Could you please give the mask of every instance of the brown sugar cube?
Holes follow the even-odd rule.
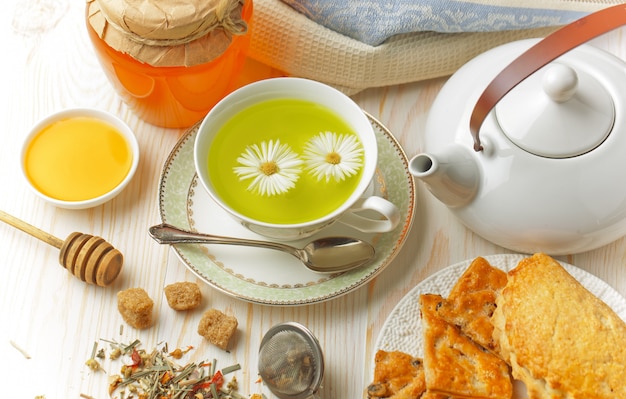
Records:
[[[142,329],[149,327],[152,323],[152,317],[153,301],[142,288],[130,288],[125,290],[118,292],[117,296],[118,300],[118,310],[126,323],[135,328]]]
[[[177,310],[189,310],[197,307],[201,302],[202,297],[200,289],[196,283],[190,282],[178,282],[165,286],[164,291],[168,303],[171,308]]]
[[[208,309],[203,315],[198,326],[198,333],[211,343],[225,351],[231,338],[234,334],[238,325],[237,319],[233,316],[227,315],[216,309]]]

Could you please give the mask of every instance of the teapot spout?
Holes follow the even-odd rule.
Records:
[[[456,146],[451,146],[444,152],[437,155],[425,153],[418,154],[409,161],[409,171],[417,178],[423,181],[431,193],[450,208],[463,207],[473,200],[478,190],[480,177],[478,166],[469,151]]]

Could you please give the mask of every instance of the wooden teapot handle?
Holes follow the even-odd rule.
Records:
[[[470,119],[470,130],[474,140],[474,150],[479,152],[483,149],[479,136],[479,131],[488,114],[506,94],[532,74],[555,59],[578,46],[594,38],[626,24],[626,3],[615,6],[609,7],[591,14],[567,25],[550,34],[519,56],[506,67],[491,81],[478,100],[475,106]]]

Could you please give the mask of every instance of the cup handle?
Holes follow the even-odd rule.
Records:
[[[354,228],[363,232],[370,233],[388,232],[394,229],[398,224],[400,220],[400,213],[397,207],[389,201],[379,196],[362,197],[338,219],[338,222]],[[366,211],[373,211],[378,215],[365,215]]]

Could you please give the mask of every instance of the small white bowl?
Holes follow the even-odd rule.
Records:
[[[20,161],[22,174],[28,185],[36,195],[53,205],[63,208],[72,209],[84,209],[94,207],[102,204],[110,200],[119,194],[127,185],[134,175],[138,166],[140,154],[138,142],[133,132],[122,120],[111,114],[97,109],[81,108],[63,110],[53,114],[45,118],[36,124],[31,130],[24,141],[21,151]],[[102,121],[112,126],[122,135],[129,147],[132,157],[131,166],[123,180],[112,189],[101,195],[91,198],[73,201],[54,198],[40,191],[29,178],[27,173],[25,161],[28,148],[34,138],[45,128],[59,121],[79,117],[87,117]]]

